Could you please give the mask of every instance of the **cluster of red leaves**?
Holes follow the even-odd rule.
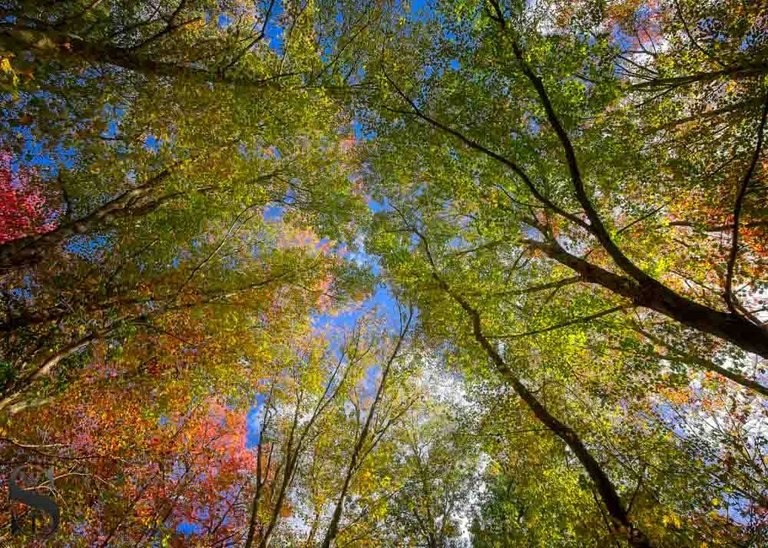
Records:
[[[228,408],[213,396],[194,403],[181,385],[177,386],[165,415],[144,412],[158,396],[151,390],[139,390],[132,393],[115,384],[93,383],[75,393],[57,408],[42,411],[41,424],[56,424],[57,432],[50,441],[59,442],[64,459],[53,464],[60,479],[56,484],[65,502],[84,499],[85,512],[67,516],[61,527],[61,534],[75,535],[92,545],[125,543],[141,546],[165,537],[172,546],[187,546],[203,539],[212,545],[220,544],[241,533],[246,523],[251,481],[256,468],[254,452],[246,446],[247,436],[246,411]],[[178,527],[183,527],[193,538],[185,536]],[[67,477],[74,472],[77,481]]]
[[[25,167],[14,168],[11,155],[7,152],[0,152],[0,244],[23,237],[52,230],[55,225],[51,218],[51,212],[47,205],[40,189],[33,170]]]
[[[243,526],[244,513],[235,506],[241,508],[251,475],[255,469],[255,456],[246,446],[246,414],[228,409],[214,401],[204,410],[191,416],[178,416],[149,439],[147,451],[163,457],[144,464],[133,477],[152,478],[152,466],[156,463],[165,463],[156,480],[133,485],[140,500],[136,507],[136,515],[154,520],[160,519],[172,528],[187,523],[210,541],[229,537]]]

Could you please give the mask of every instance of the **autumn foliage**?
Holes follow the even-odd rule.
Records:
[[[0,152],[0,244],[20,238],[46,232],[53,229],[56,223],[53,217],[54,212],[49,206],[36,172],[32,169],[23,165],[15,164],[11,154],[7,152]]]
[[[729,0],[443,0],[436,2],[189,0],[7,0],[0,28],[0,546],[307,547],[696,547],[768,546],[768,22],[764,2]],[[61,511],[58,529],[44,539],[54,507]],[[16,470],[25,470],[23,490],[9,484]]]

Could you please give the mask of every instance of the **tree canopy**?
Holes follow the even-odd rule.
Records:
[[[768,11],[762,3],[743,0],[463,0],[396,2],[301,0],[9,0],[0,3],[0,544],[11,546],[206,546],[649,547],[762,546],[768,543],[768,283]]]

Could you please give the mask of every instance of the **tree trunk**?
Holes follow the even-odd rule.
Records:
[[[434,277],[445,291],[464,309],[471,319],[474,338],[480,345],[502,375],[512,386],[515,391],[533,413],[535,417],[557,436],[562,439],[576,456],[595,486],[611,518],[611,528],[618,534],[625,538],[634,548],[650,548],[652,545],[643,532],[633,525],[615,488],[605,472],[580,439],[573,429],[556,418],[544,407],[513,372],[483,333],[479,313],[473,308],[459,295],[453,292],[450,288],[435,272]]]
[[[0,271],[13,269],[38,262],[45,259],[47,255],[67,238],[77,234],[84,234],[89,233],[119,217],[126,217],[133,213],[133,205],[154,190],[155,186],[169,175],[170,171],[166,169],[143,184],[126,191],[98,208],[84,217],[61,225],[54,230],[38,235],[21,238],[0,245]]]
[[[140,53],[130,48],[125,48],[106,43],[93,43],[75,35],[48,29],[44,30],[27,26],[17,25],[12,27],[7,26],[0,28],[0,44],[11,50],[27,49],[39,55],[62,58],[76,57],[89,63],[102,63],[117,66],[138,73],[154,76],[184,78],[202,83],[215,82],[252,87],[276,87],[277,77],[260,79],[229,75],[223,70],[216,70],[189,64],[182,64],[159,60],[151,54]]]
[[[672,291],[654,280],[641,283],[613,273],[568,253],[557,242],[539,242],[529,240],[525,242],[542,251],[551,258],[570,268],[582,276],[584,281],[599,285],[615,293],[630,299],[634,304],[654,310],[691,328],[710,334],[727,341],[749,352],[768,359],[768,331],[740,316],[716,310],[697,303]]]

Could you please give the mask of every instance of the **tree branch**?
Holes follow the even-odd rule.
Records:
[[[750,183],[761,154],[764,134],[764,130],[768,116],[768,95],[767,93],[757,133],[757,140],[753,156],[739,188],[734,208],[733,219],[733,228],[731,246],[730,252],[727,264],[725,284],[723,297],[730,311],[735,314],[737,313],[732,292],[732,286],[736,260],[737,260],[739,241],[739,226],[744,200]]]

